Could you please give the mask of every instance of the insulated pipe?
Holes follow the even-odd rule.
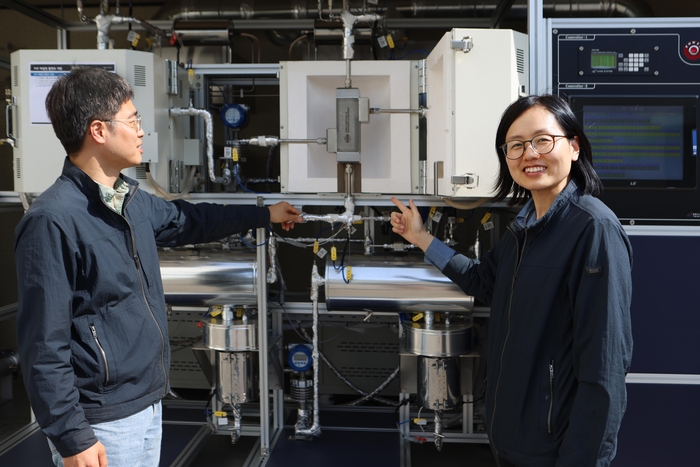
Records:
[[[295,436],[316,436],[320,435],[319,407],[319,362],[318,333],[319,313],[318,309],[319,287],[324,284],[324,278],[319,275],[317,265],[314,263],[312,270],[311,298],[312,302],[312,315],[313,319],[312,324],[312,344],[313,348],[312,352],[313,370],[313,423],[311,427],[307,428],[303,428],[295,426]]]
[[[277,282],[277,239],[271,235],[268,241],[268,250],[270,267],[267,273],[267,283],[270,284]]]
[[[295,8],[283,9],[249,9],[225,10],[203,6],[201,11],[180,11],[180,5],[175,2],[168,3],[155,15],[155,19],[181,20],[230,18],[237,19],[282,18],[296,19],[317,17],[322,20],[330,21],[341,11],[336,8],[334,15],[332,2],[329,2],[328,18],[323,18],[323,9],[320,0],[316,10]],[[561,15],[568,14],[580,16],[589,15],[597,13],[608,16],[615,14],[626,17],[640,17],[651,16],[650,7],[639,0],[600,1],[582,0],[571,2],[549,2],[544,5],[545,15],[557,14]],[[430,5],[419,5],[416,1],[407,2],[402,6],[394,6],[393,9],[403,18],[437,17],[439,15],[446,17],[466,16],[491,17],[499,2],[494,0],[491,4],[481,3],[477,5],[473,2],[434,2]],[[524,16],[527,12],[527,4],[511,6],[511,11]],[[82,2],[78,2],[80,6],[78,10],[82,21],[86,22],[82,13]]]
[[[341,16],[343,23],[343,35],[342,56],[346,61],[346,68],[348,76],[349,74],[349,60],[353,59],[354,55],[354,50],[353,46],[354,40],[353,28],[356,18],[356,17],[346,10],[341,11]],[[349,77],[346,77],[345,87],[350,89]]]
[[[234,404],[233,409],[234,421],[231,433],[231,443],[234,444],[240,439],[241,431],[241,421],[242,417],[241,406],[238,404]]]
[[[349,229],[353,223],[361,221],[362,217],[353,213],[354,211],[354,201],[352,196],[346,196],[344,204],[346,209],[344,213],[339,215],[340,214],[313,215],[305,213],[300,214],[304,222],[313,221],[324,221],[333,224],[339,222],[345,224]]]
[[[98,31],[97,40],[97,49],[104,50],[108,48],[110,39],[109,34],[112,25],[116,24],[131,23],[137,24],[158,37],[164,36],[164,32],[160,29],[146,22],[133,17],[124,17],[119,14],[119,4],[117,1],[117,6],[116,15],[107,15],[109,1],[105,0],[100,3],[100,12],[98,16],[94,18],[89,18],[83,14],[83,2],[78,0],[77,5],[78,15],[81,22],[86,23],[95,23]]]
[[[220,183],[224,185],[229,185],[231,182],[231,171],[227,168],[223,169],[223,177],[217,177],[214,171],[213,148],[213,122],[211,114],[207,111],[202,109],[197,109],[191,106],[187,109],[179,108],[174,108],[170,109],[170,115],[174,117],[185,116],[196,116],[201,117],[205,120],[206,126],[207,155],[210,181],[213,183]]]

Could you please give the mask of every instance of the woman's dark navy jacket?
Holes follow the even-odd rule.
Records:
[[[559,195],[547,213],[527,229],[515,220],[494,248],[478,262],[457,254],[438,241],[433,241],[425,256],[467,293],[490,305],[486,406],[487,430],[492,444],[500,456],[521,467],[608,466],[616,451],[617,434],[626,406],[625,376],[630,367],[632,352],[630,312],[632,251],[628,238],[614,214],[596,198],[581,194],[573,181]]]
[[[166,310],[156,247],[214,241],[235,233],[269,224],[269,210],[263,207],[192,204],[182,201],[168,202],[140,190],[134,180],[123,177],[131,186],[123,205],[123,217],[104,204],[98,185],[67,159],[61,177],[33,203],[16,229],[15,250],[19,289],[18,330],[19,351],[23,377],[37,421],[63,457],[80,453],[97,441],[89,424],[117,420],[141,411],[162,398],[169,389],[168,377],[170,358]]]

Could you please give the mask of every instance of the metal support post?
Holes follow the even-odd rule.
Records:
[[[264,460],[269,456],[270,448],[269,398],[268,357],[267,299],[267,284],[266,277],[267,249],[263,247],[257,247],[257,272],[258,292],[257,296],[258,306],[258,331],[259,371],[260,379],[259,383],[260,397],[260,457]],[[266,228],[262,227],[257,229],[257,245],[264,245],[266,236]],[[258,197],[257,202],[258,206],[264,205],[262,197]]]

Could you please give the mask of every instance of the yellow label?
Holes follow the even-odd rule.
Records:
[[[134,38],[131,43],[132,46],[135,47],[137,46],[140,38],[140,36],[137,32],[137,34],[135,34]]]
[[[432,206],[429,212],[429,217],[432,218],[435,214],[437,210],[437,208],[436,206]]]
[[[317,241],[315,241],[313,247],[313,253],[316,254],[318,253],[319,249],[319,242]]]
[[[238,162],[239,160],[238,148],[237,147],[233,147],[232,150],[232,158],[234,162]]]
[[[456,223],[464,223],[466,219],[459,217],[457,218],[456,219]]]
[[[348,282],[352,280],[352,266],[347,266],[346,269],[346,278]]]
[[[412,321],[416,322],[423,318],[424,314],[422,313],[417,313],[412,317]]]
[[[336,261],[337,257],[337,251],[335,246],[334,245],[331,249],[331,257],[332,261]]]
[[[226,412],[222,411],[215,411],[214,414],[216,417],[220,417],[222,418],[227,416]]]
[[[483,217],[480,222],[483,224],[487,222],[490,218],[491,217],[491,213],[489,212],[487,212]]]
[[[395,46],[392,36],[389,33],[386,37],[387,43],[389,47],[389,48],[393,49]]]

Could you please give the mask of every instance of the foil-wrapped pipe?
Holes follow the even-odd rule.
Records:
[[[443,444],[444,435],[442,433],[442,411],[435,411],[434,416],[434,442],[437,450],[441,451]]]
[[[206,128],[206,144],[207,148],[206,152],[208,161],[209,176],[211,183],[219,183],[224,185],[228,185],[232,182],[230,169],[224,169],[222,177],[216,177],[214,170],[213,147],[213,120],[210,112],[202,109],[197,109],[191,106],[188,108],[174,108],[170,109],[170,115],[174,117],[179,116],[195,116],[203,118],[205,120]]]
[[[312,344],[313,348],[312,352],[313,370],[313,423],[311,427],[307,428],[303,428],[295,426],[295,436],[299,437],[304,436],[316,436],[320,435],[319,405],[319,362],[318,333],[319,313],[318,309],[319,289],[324,282],[324,278],[319,275],[317,266],[314,262],[312,269],[311,299],[312,301]]]
[[[270,259],[269,261],[270,267],[267,273],[266,279],[268,284],[276,283],[277,279],[277,241],[275,237],[271,235],[268,241],[268,254]]]
[[[241,433],[241,424],[242,416],[241,407],[238,403],[233,406],[233,414],[234,418],[233,425],[231,432],[231,443],[234,444],[240,439]]]

